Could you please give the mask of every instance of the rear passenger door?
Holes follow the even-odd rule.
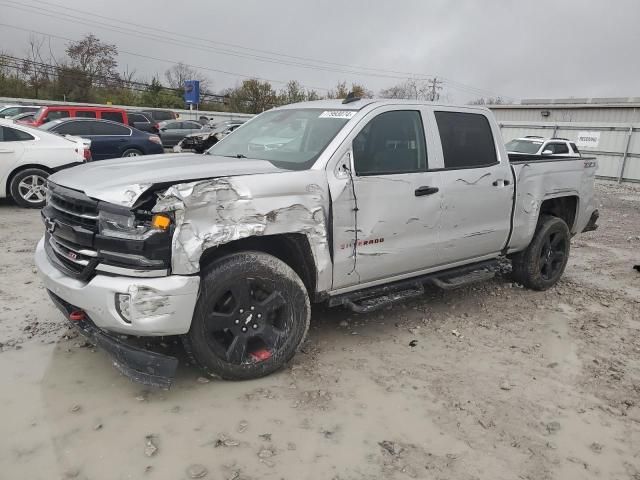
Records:
[[[500,150],[495,140],[501,138],[499,133],[483,111],[460,112],[438,107],[434,111],[433,121],[440,140],[438,155],[442,157],[442,167],[437,170],[442,196],[442,215],[439,242],[439,262],[444,265],[492,257],[502,250],[509,234],[514,187],[508,158],[500,158]]]
[[[87,138],[91,139],[91,149],[93,160],[99,160],[120,157],[124,149],[127,145],[131,137],[131,129],[123,125],[108,122],[92,121],[86,121],[82,123],[90,123],[91,133]]]
[[[183,134],[182,122],[173,121],[175,122],[169,122],[161,128],[159,134],[162,140],[162,144],[165,146],[173,146],[177,144],[186,134],[186,133]]]

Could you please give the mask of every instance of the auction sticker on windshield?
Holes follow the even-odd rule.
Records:
[[[319,118],[330,118],[349,119],[353,117],[357,113],[356,111],[338,110],[336,111],[325,111],[319,115]]]

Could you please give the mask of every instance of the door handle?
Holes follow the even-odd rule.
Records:
[[[501,187],[510,185],[510,180],[502,180],[500,179],[493,182],[492,185],[496,187]]]
[[[431,195],[436,193],[439,192],[439,188],[437,187],[421,186],[415,190],[415,196],[422,196]]]

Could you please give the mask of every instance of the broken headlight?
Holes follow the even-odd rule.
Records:
[[[145,240],[155,233],[164,232],[170,228],[171,222],[171,218],[165,214],[145,215],[146,218],[137,217],[133,212],[124,211],[119,212],[100,210],[98,218],[99,224],[99,233],[102,235],[117,238],[132,240]]]

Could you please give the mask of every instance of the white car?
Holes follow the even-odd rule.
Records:
[[[45,205],[45,190],[47,177],[52,173],[62,169],[83,163],[91,159],[90,149],[90,141],[76,137],[63,137],[57,134],[18,124],[10,120],[0,119],[0,198],[11,197],[20,206],[31,208],[39,208]]]
[[[7,118],[15,116],[20,114],[29,112],[34,113],[40,108],[40,106],[30,105],[5,105],[0,107],[0,118]]]
[[[538,136],[528,136],[517,138],[510,141],[505,145],[508,154],[535,155],[539,155],[557,157],[576,157],[581,155],[575,143],[564,138],[546,138]]]

